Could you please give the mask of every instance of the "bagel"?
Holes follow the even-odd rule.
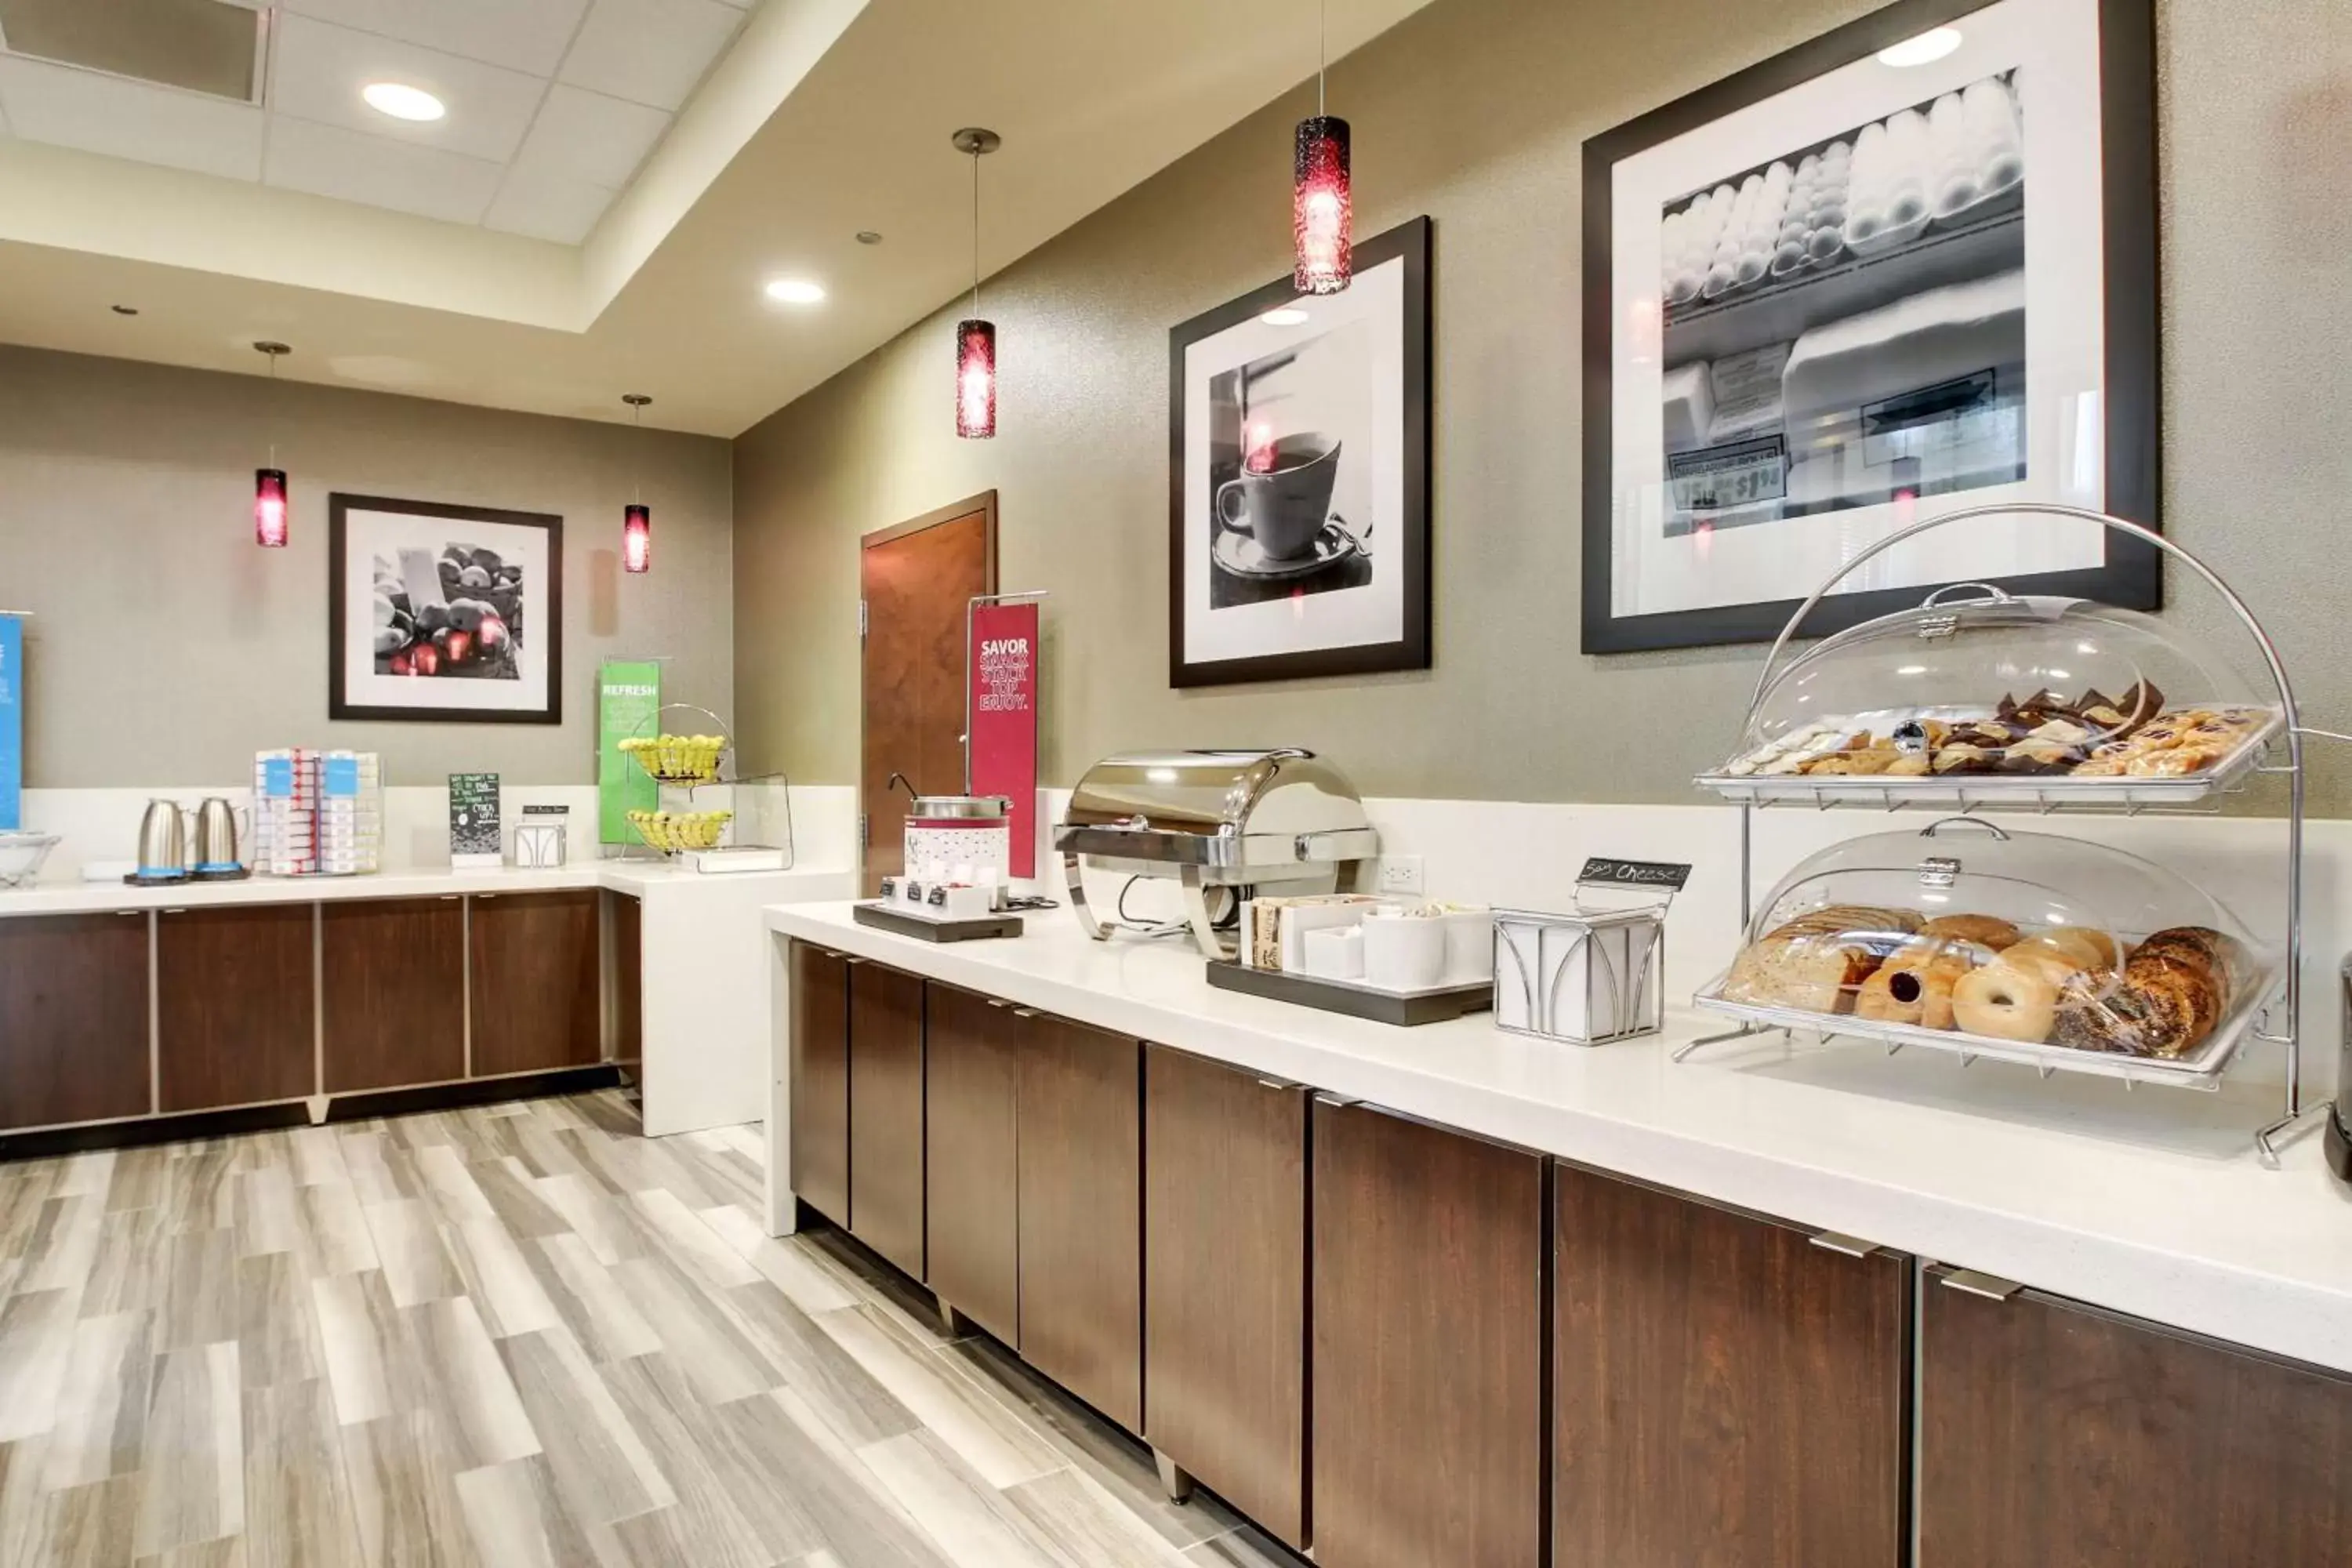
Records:
[[[2058,926],[2026,938],[2004,952],[2004,955],[2019,947],[2051,949],[2075,958],[2077,969],[2112,969],[2119,962],[2119,949],[2112,935],[2103,931],[2081,926]]]
[[[1951,1001],[1956,1023],[1960,1031],[2002,1040],[2039,1043],[2048,1040],[2054,1024],[2062,981],[2052,977],[2042,967],[2049,962],[2032,954],[2023,963],[2013,963],[2007,952],[1988,965],[1971,971],[1954,984]]]
[[[2022,933],[2014,923],[1994,917],[1978,914],[1953,914],[1932,919],[1919,928],[1920,937],[1937,937],[1975,945],[1996,952],[2020,942]]]

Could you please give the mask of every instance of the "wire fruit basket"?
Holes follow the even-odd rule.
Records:
[[[659,733],[624,738],[617,745],[622,753],[630,757],[656,783],[672,787],[693,787],[719,782],[722,761],[733,746],[724,721],[707,709],[687,704],[667,704],[658,710],[653,721]],[[718,733],[671,733],[663,724],[664,718],[673,712],[699,715],[717,728]]]
[[[627,820],[646,846],[667,854],[717,848],[733,813],[724,810],[684,813],[649,812],[640,810],[628,813]]]

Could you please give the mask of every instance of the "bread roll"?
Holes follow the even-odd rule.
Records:
[[[1909,940],[1920,919],[1908,911],[1858,906],[1829,906],[1784,923],[1743,951],[1726,980],[1722,994],[1727,1000],[1831,1014],[1853,1012],[1857,992],[1888,954]]]
[[[1975,914],[1954,914],[1929,920],[1918,929],[1921,937],[1936,937],[1975,945],[1996,952],[2013,945],[2021,940],[2021,932],[2012,922],[1990,916]]]
[[[2115,937],[2105,931],[2081,926],[2058,926],[2024,939],[2019,945],[2032,949],[2052,951],[2075,960],[2075,968],[2113,969],[2120,959]]]

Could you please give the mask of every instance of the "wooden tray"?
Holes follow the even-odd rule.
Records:
[[[1493,1007],[1493,982],[1402,992],[1244,966],[1232,961],[1207,961],[1206,976],[1211,986],[1389,1024],[1408,1026],[1447,1021]]]

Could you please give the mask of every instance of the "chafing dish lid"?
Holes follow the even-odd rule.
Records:
[[[1344,776],[1314,752],[1296,749],[1153,752],[1113,754],[1088,770],[1072,795],[1065,818],[1066,826],[1145,826],[1153,831],[1205,835],[1319,832],[1370,826],[1360,799]]]

